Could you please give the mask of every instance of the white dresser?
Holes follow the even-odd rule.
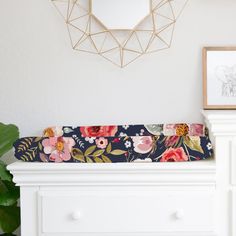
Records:
[[[205,118],[205,121],[210,130],[212,138],[211,138],[214,143],[215,149],[216,171],[216,183],[217,209],[217,216],[216,229],[217,235],[222,236],[236,236],[236,111],[204,111],[203,114]]]
[[[233,158],[236,153],[235,141],[236,133],[236,112],[218,112],[204,112],[207,121],[215,138],[212,138],[216,146],[215,160],[183,163],[154,163],[94,164],[73,164],[27,163],[17,162],[8,166],[8,168],[14,176],[14,180],[21,188],[21,194],[22,236],[236,236],[236,230],[233,223],[236,212],[236,193],[234,189],[236,182],[236,164]]]
[[[215,227],[215,167],[212,160],[204,162],[187,163],[129,164],[71,164],[15,163],[8,167],[14,175],[14,180],[21,188],[22,232],[22,236],[53,236],[57,235],[66,236],[101,236],[105,235],[140,236],[157,235],[200,236],[213,236]]]

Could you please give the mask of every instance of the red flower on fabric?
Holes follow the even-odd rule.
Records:
[[[115,143],[119,143],[120,142],[120,138],[115,138],[115,140],[114,138],[112,142]]]
[[[184,151],[185,150],[181,147],[179,148],[175,148],[177,149],[171,148],[169,149],[164,152],[161,159],[160,158],[160,162],[179,162],[188,161],[188,158]]]
[[[118,127],[116,126],[85,126],[87,127],[82,127],[81,126],[80,131],[83,137],[105,137],[114,136],[118,130]]]

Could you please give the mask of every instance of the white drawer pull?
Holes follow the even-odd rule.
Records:
[[[180,210],[177,210],[175,214],[175,218],[179,220],[184,218],[184,211],[182,209],[178,209]]]
[[[77,211],[78,212],[73,212],[71,215],[71,217],[72,219],[77,221],[78,220],[81,218],[81,213]]]

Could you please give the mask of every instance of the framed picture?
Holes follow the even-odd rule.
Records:
[[[203,91],[204,105],[204,109],[236,109],[236,47],[204,47],[203,50]]]

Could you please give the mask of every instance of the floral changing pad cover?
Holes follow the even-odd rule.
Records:
[[[203,160],[212,156],[213,152],[212,146],[208,136],[207,130],[203,124],[154,124],[152,125],[134,125],[112,126],[95,126],[73,127],[66,126],[62,127],[51,127],[44,130],[42,137],[28,137],[17,140],[14,145],[15,149],[15,158],[29,162],[58,162],[93,163],[128,162],[177,162]]]

